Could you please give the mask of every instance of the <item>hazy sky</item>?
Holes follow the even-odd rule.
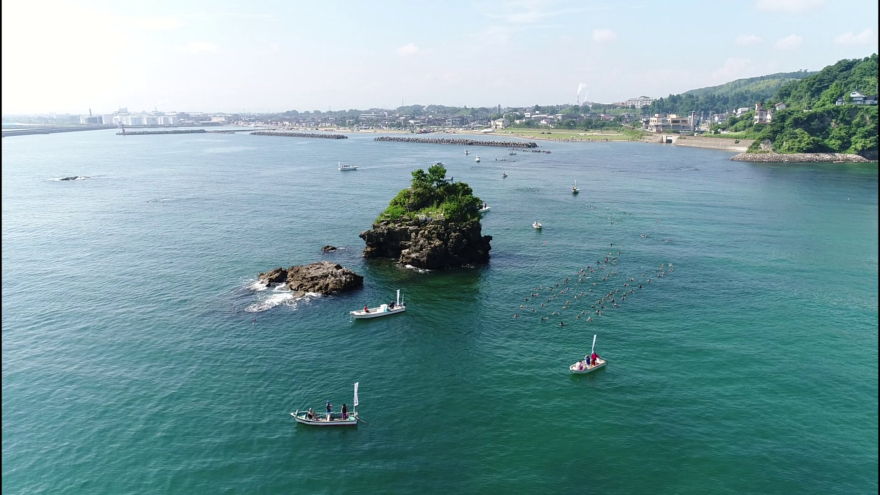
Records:
[[[123,106],[131,110],[254,112],[385,107],[414,104],[485,106],[575,103],[578,85],[583,82],[582,101],[614,102],[641,95],[658,97],[745,77],[802,69],[817,70],[842,58],[862,58],[878,51],[876,2],[869,0],[771,0],[650,2],[633,0],[481,2],[284,1],[96,1],[64,2],[2,0],[2,113],[109,112]]]

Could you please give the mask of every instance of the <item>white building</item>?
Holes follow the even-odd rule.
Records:
[[[635,108],[640,108],[643,106],[647,106],[652,104],[654,100],[653,98],[645,96],[640,96],[636,98],[631,98],[623,102],[625,107],[635,106]]]
[[[754,124],[769,124],[772,119],[772,110],[763,109],[761,103],[756,103],[755,107]]]

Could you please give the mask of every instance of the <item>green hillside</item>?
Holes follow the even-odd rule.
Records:
[[[856,153],[876,160],[878,145],[878,107],[874,105],[854,105],[847,102],[850,91],[856,90],[866,95],[878,95],[878,55],[874,54],[863,59],[842,60],[807,78],[785,84],[774,97],[765,102],[766,108],[777,102],[784,102],[789,108],[775,112],[770,125],[757,125],[741,120],[734,125],[745,125],[743,131],[756,139],[749,152],[761,152],[761,142],[771,142],[774,150],[781,153],[822,152]],[[836,100],[845,96],[847,103],[843,105],[835,105]]]
[[[651,115],[661,113],[689,114],[692,110],[698,113],[705,112],[723,113],[739,107],[752,107],[757,102],[761,102],[776,95],[778,90],[786,84],[814,75],[817,72],[799,71],[798,72],[780,73],[756,77],[740,79],[721,85],[691,90],[679,95],[672,95],[656,100],[649,106],[643,107],[641,111],[643,115]]]

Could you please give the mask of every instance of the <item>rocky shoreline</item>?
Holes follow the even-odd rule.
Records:
[[[285,283],[288,289],[296,292],[295,297],[301,297],[308,292],[313,292],[328,295],[333,293],[342,292],[362,286],[364,277],[338,264],[324,261],[302,265],[296,265],[286,269],[280,267],[258,275],[258,280],[268,285],[281,283]]]
[[[873,161],[856,154],[828,153],[805,153],[789,154],[767,153],[740,153],[730,158],[731,161],[757,162],[760,163],[826,163],[830,162],[839,163],[870,163]]]
[[[362,256],[366,258],[388,258],[397,260],[401,265],[410,265],[417,268],[433,270],[459,267],[464,265],[488,263],[492,236],[482,236],[480,221],[470,221],[459,223],[436,220],[430,221],[412,221],[408,220],[384,221],[373,224],[371,230],[362,232],[360,236],[367,244]]]
[[[323,134],[312,133],[290,132],[262,131],[256,131],[249,134],[252,135],[273,136],[294,137],[316,138],[325,139],[348,139],[348,136],[341,134],[335,134],[331,133]]]
[[[374,139],[374,141],[400,142],[421,143],[458,145],[465,146],[489,146],[511,148],[538,148],[537,144],[533,142],[507,141],[491,141],[475,140],[459,138],[419,138],[403,137],[381,136]]]

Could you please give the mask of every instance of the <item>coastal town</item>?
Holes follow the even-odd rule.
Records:
[[[138,128],[236,126],[284,130],[311,129],[350,131],[399,131],[421,133],[456,130],[489,133],[511,128],[542,129],[581,129],[626,128],[654,133],[699,134],[713,131],[713,127],[725,124],[733,117],[740,119],[747,115],[756,124],[770,124],[775,113],[786,108],[786,102],[779,102],[766,109],[759,101],[752,107],[741,107],[722,112],[702,112],[692,111],[688,114],[660,113],[645,115],[642,111],[655,101],[653,97],[639,96],[625,101],[608,104],[591,103],[525,107],[460,108],[435,105],[421,106],[417,105],[388,109],[329,111],[289,111],[281,113],[255,113],[131,111],[124,107],[110,113],[75,115],[66,114],[4,117],[3,135],[30,134],[43,129],[80,130],[111,128]],[[877,105],[877,96],[854,91],[836,100],[835,105]],[[14,121],[27,120],[26,125]]]

